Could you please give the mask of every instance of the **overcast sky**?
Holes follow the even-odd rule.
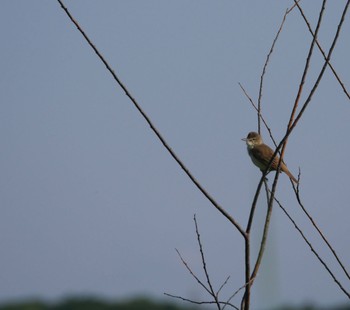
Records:
[[[173,160],[60,7],[57,1],[24,1],[2,0],[0,14],[1,55],[0,96],[0,207],[0,301],[31,297],[53,300],[71,295],[91,294],[112,298],[126,298],[144,294],[162,299],[164,292],[200,300],[210,299],[185,269],[175,251],[176,247],[196,273],[204,280],[193,222],[196,213],[213,285],[218,289],[227,276],[232,276],[222,293],[224,299],[244,283],[244,244],[240,235],[202,195]],[[256,115],[237,83],[242,83],[253,99],[257,99],[262,68],[284,13],[294,1],[142,1],[66,1],[66,5],[175,151],[205,188],[245,228],[260,172],[249,160],[242,138],[257,127]],[[350,266],[349,151],[350,103],[329,69],[324,77],[306,112],[289,140],[284,159],[293,174],[302,172],[300,188],[304,203],[349,270]],[[257,309],[288,303],[299,304],[310,302],[325,305],[347,302],[347,298],[318,261],[278,206],[274,210],[268,244],[264,262],[253,289],[252,301]],[[277,140],[283,137],[300,80],[311,38],[298,10],[294,10],[288,17],[268,67],[263,92],[262,111]],[[348,291],[350,284],[299,208],[287,177],[281,174],[277,195]],[[350,22],[347,17],[331,62],[344,83],[350,91]],[[329,1],[320,32],[320,42],[327,52],[344,6],[345,1]],[[257,253],[266,206],[263,195],[255,219],[253,233],[253,255]],[[301,102],[305,99],[323,63],[320,52],[316,51]],[[311,24],[314,28],[322,1],[301,1]],[[265,142],[272,145],[264,129]]]

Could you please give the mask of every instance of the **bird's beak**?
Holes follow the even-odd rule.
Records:
[[[240,140],[244,141],[247,141],[247,138],[243,138]]]

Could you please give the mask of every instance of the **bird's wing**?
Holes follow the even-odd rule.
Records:
[[[265,145],[258,145],[251,149],[252,154],[255,158],[259,158],[264,166],[267,166],[274,153],[274,152],[269,146]],[[278,155],[276,155],[271,165],[270,171],[271,170],[276,170],[278,163],[279,159]]]

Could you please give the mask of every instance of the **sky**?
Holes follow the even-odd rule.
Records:
[[[24,1],[2,0],[0,14],[1,55],[0,96],[0,203],[1,207],[0,226],[0,302],[36,297],[51,300],[78,295],[92,295],[110,298],[129,298],[142,295],[165,300],[164,292],[198,300],[210,299],[184,267],[175,250],[176,248],[198,276],[204,279],[193,219],[196,214],[209,272],[216,290],[230,276],[222,292],[224,300],[244,283],[244,243],[240,234],[203,196],[167,152],[56,1]],[[242,84],[255,102],[258,96],[260,77],[266,57],[286,9],[292,6],[292,1],[140,1],[99,1],[65,0],[67,7],[176,153],[202,185],[242,226],[246,225],[253,196],[261,175],[248,157],[245,144],[241,140],[248,132],[257,130],[257,115],[237,83]],[[347,165],[350,146],[348,142],[350,103],[328,68],[309,106],[289,139],[284,159],[295,176],[301,168],[300,194],[305,206],[335,249],[346,267],[350,270],[349,223],[349,169]],[[252,292],[252,304],[257,310],[282,305],[312,303],[323,306],[348,302],[347,297],[334,282],[280,209],[274,206],[266,254]],[[263,86],[262,112],[277,141],[284,136],[312,38],[298,11],[294,10],[288,16],[269,63]],[[350,291],[350,283],[298,206],[288,178],[281,174],[276,194],[346,289]],[[350,20],[347,16],[331,62],[349,91]],[[320,43],[327,52],[335,33],[345,1],[329,1],[319,35]],[[258,251],[266,207],[263,195],[259,201],[253,227],[252,258]],[[304,102],[323,64],[321,53],[315,51],[301,100]],[[321,5],[321,1],[300,1],[314,29]],[[272,144],[264,128],[262,133],[266,144]],[[239,305],[241,295],[232,302]]]

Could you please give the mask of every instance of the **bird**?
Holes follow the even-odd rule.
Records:
[[[265,171],[274,153],[274,152],[268,145],[264,144],[261,135],[256,132],[249,132],[246,138],[241,139],[246,142],[247,148],[248,153],[253,163],[263,172]],[[285,173],[293,182],[298,183],[298,180],[294,177],[285,164],[281,161],[280,167],[281,171]],[[273,170],[277,170],[279,159],[278,155],[276,155],[273,160],[270,167],[269,172]]]

